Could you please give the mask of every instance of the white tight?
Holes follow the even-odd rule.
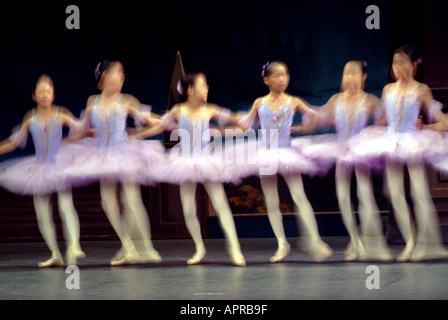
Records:
[[[366,167],[358,166],[354,168],[357,181],[357,194],[359,201],[359,213],[362,230],[368,235],[377,236],[383,233],[381,224],[378,213],[379,213],[373,194],[371,179],[370,169]],[[338,164],[336,166],[336,174],[335,178],[336,182],[336,193],[343,220],[352,241],[359,241],[359,236],[357,230],[357,226],[355,218],[352,211],[351,194],[350,190],[351,186],[351,178],[353,169],[345,167],[344,165]]]
[[[234,246],[240,247],[239,246],[236,229],[233,218],[222,183],[216,182],[204,182],[204,186],[212,202],[214,208],[218,214],[222,229],[228,242]],[[196,198],[195,196],[197,187],[197,183],[187,182],[180,185],[180,195],[187,229],[192,237],[196,247],[202,247],[203,243],[200,226],[196,211]]]
[[[414,205],[415,214],[419,235],[429,235],[438,241],[441,239],[437,215],[429,192],[427,181],[425,168],[423,164],[414,164],[408,163],[408,170],[410,179],[411,195]],[[401,164],[388,161],[386,168],[386,177],[388,190],[398,226],[406,243],[409,243],[413,238],[409,207],[406,201],[404,187],[404,174],[403,165]]]
[[[296,213],[299,223],[300,234],[314,237],[318,242],[322,241],[318,233],[318,228],[313,209],[305,193],[302,180],[301,175],[294,175],[290,176],[283,176],[289,188],[293,200],[299,212]],[[275,235],[280,245],[285,239],[285,234],[283,226],[283,217],[280,209],[280,205],[277,182],[277,175],[261,175],[260,179],[262,190],[264,194],[268,213],[269,220],[273,229]]]
[[[56,231],[54,225],[50,203],[50,195],[34,195],[33,200],[39,229],[47,245],[52,252],[59,251],[57,243]],[[78,216],[73,204],[72,194],[69,190],[68,192],[58,192],[58,206],[63,228],[64,236],[67,242],[70,242],[79,240],[80,234],[80,229]]]
[[[134,247],[131,239],[130,232],[131,229],[136,227],[138,231],[143,238],[145,247],[151,246],[151,239],[149,219],[141,198],[140,186],[135,184],[127,183],[123,183],[121,197],[123,206],[124,218],[121,217],[117,194],[118,183],[101,181],[100,185],[101,201],[102,207],[106,214],[113,228],[122,242],[123,246],[127,249]]]

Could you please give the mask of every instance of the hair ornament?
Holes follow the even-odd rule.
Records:
[[[102,73],[101,68],[102,63],[101,62],[96,66],[95,73],[95,77],[97,81],[98,81],[101,74]]]
[[[266,76],[266,72],[267,68],[268,67],[270,62],[268,61],[267,63],[262,66],[262,74],[261,72],[262,77],[265,77]]]

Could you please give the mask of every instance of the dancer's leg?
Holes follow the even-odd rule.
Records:
[[[242,254],[240,246],[232,213],[222,184],[218,182],[205,182],[204,185],[205,188],[210,197],[213,206],[218,214],[221,225],[228,243],[229,249],[229,253],[231,257],[234,264],[240,266],[244,266],[245,262],[244,258]]]
[[[196,249],[196,253],[186,262],[189,264],[197,264],[202,261],[206,254],[205,248],[202,237],[200,225],[197,215],[196,206],[196,194],[197,184],[195,183],[187,182],[180,185],[180,194],[182,205],[186,226],[195,244]]]
[[[52,212],[50,204],[50,195],[34,195],[33,199],[38,225],[40,232],[52,254],[52,257],[48,260],[44,262],[39,263],[39,267],[48,267],[63,266],[63,261],[57,243],[55,227],[52,216]]]
[[[66,261],[68,265],[76,265],[77,259],[81,258],[85,258],[84,252],[82,252],[79,241],[80,235],[80,227],[78,215],[75,208],[73,203],[73,199],[71,191],[64,192],[58,192],[58,204],[60,216],[64,227],[64,231],[65,237],[67,244]]]
[[[405,198],[403,165],[389,161],[387,161],[385,173],[390,199],[395,215],[397,223],[406,244],[406,246],[397,259],[399,261],[408,261],[411,257],[414,246],[414,241],[412,231],[412,227],[409,208]]]
[[[307,197],[304,189],[301,175],[292,175],[290,176],[285,176],[284,178],[290,190],[294,202],[298,210],[297,216],[299,223],[299,227],[301,230],[301,247],[310,254],[315,261],[320,262],[332,255],[333,252],[329,246],[321,238],[319,233],[316,219],[314,213],[314,211]]]
[[[366,259],[390,260],[392,258],[390,250],[386,245],[386,241],[383,234],[383,228],[382,226],[378,208],[374,197],[371,179],[371,172],[369,167],[358,165],[355,170],[357,181],[357,193],[359,201],[359,210],[358,208],[361,223],[362,235],[365,250],[366,250],[364,257]]]
[[[122,201],[126,223],[128,229],[128,233],[131,235],[134,230],[138,232],[142,238],[143,247],[144,249],[140,256],[141,261],[147,261],[160,262],[161,258],[157,251],[154,249],[151,238],[150,225],[148,214],[141,198],[141,194],[140,185],[129,183],[124,183],[122,186],[123,190],[122,195]]]
[[[436,258],[443,258],[448,257],[448,252],[442,245],[440,227],[437,215],[429,190],[424,164],[409,164],[408,167],[411,186],[411,193],[414,205],[418,232],[416,240],[416,244],[412,258],[412,260],[418,260]]]
[[[335,174],[336,192],[340,210],[341,210],[342,219],[346,228],[350,238],[350,242],[345,254],[345,260],[350,261],[354,260],[360,256],[363,252],[362,245],[358,233],[356,220],[352,209],[351,194],[351,183],[352,169],[338,163],[336,166]]]
[[[138,261],[139,257],[134,245],[127,231],[127,229],[122,220],[117,199],[117,184],[109,182],[101,181],[100,185],[101,203],[104,210],[113,228],[121,241],[123,248],[125,252],[120,252],[115,256],[111,262],[112,265],[119,265],[127,263],[134,263]]]
[[[270,223],[278,243],[278,249],[274,256],[273,255],[270,259],[271,262],[280,262],[288,255],[290,250],[290,246],[286,238],[284,230],[283,222],[283,218],[282,214],[280,210],[280,204],[278,192],[277,179],[277,175],[261,175],[260,178],[261,187],[263,192],[267,209],[267,212]]]

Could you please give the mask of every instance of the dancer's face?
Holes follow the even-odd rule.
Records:
[[[364,86],[365,78],[366,80],[367,75],[363,73],[362,68],[359,62],[353,61],[349,61],[345,66],[343,71],[342,84],[342,91],[348,90],[353,91],[363,90]]]
[[[104,89],[121,91],[123,85],[125,80],[125,77],[123,65],[119,62],[116,62],[105,72],[104,77]]]
[[[285,91],[287,88],[289,84],[290,78],[289,71],[285,65],[278,63],[274,65],[273,65],[271,70],[268,76],[264,78],[264,80],[265,84],[269,86],[272,91],[281,92]]]
[[[189,87],[189,93],[190,97],[192,97],[201,101],[202,102],[206,102],[208,98],[208,94],[209,88],[205,75],[201,74],[199,74],[196,79],[193,85]]]
[[[408,56],[406,54],[400,53],[396,53],[394,56],[393,60],[392,69],[396,80],[403,79],[413,78],[414,75],[416,70],[416,62],[412,63]]]
[[[33,99],[36,103],[37,105],[46,107],[51,106],[54,100],[54,88],[52,84],[48,81],[44,80],[42,80],[38,82],[38,83],[33,94]]]

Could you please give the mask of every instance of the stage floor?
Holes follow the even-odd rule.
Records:
[[[448,260],[415,263],[379,262],[343,262],[343,252],[348,241],[347,237],[331,237],[323,239],[334,248],[335,254],[324,263],[314,263],[307,254],[297,249],[295,237],[289,239],[293,249],[284,262],[277,264],[268,263],[268,259],[276,251],[276,243],[274,238],[259,238],[241,239],[241,246],[247,262],[247,267],[236,267],[232,265],[225,249],[224,239],[206,239],[207,257],[201,265],[189,266],[184,262],[193,254],[194,247],[192,240],[157,240],[153,243],[162,256],[164,262],[157,264],[143,264],[120,267],[109,267],[109,260],[120,247],[119,241],[83,241],[81,244],[88,258],[79,261],[79,289],[67,289],[66,283],[76,284],[73,280],[74,273],[68,272],[65,268],[39,269],[37,263],[48,258],[50,254],[43,242],[0,243],[0,300],[40,299],[53,300],[113,300],[117,299],[146,300],[288,300],[329,299],[333,300],[410,299],[448,299]],[[367,270],[370,265],[377,265],[379,273],[379,289],[368,289],[365,282],[372,283],[372,277],[377,274]],[[392,250],[396,257],[401,250],[403,245],[392,245]],[[61,242],[60,247],[66,250]]]

